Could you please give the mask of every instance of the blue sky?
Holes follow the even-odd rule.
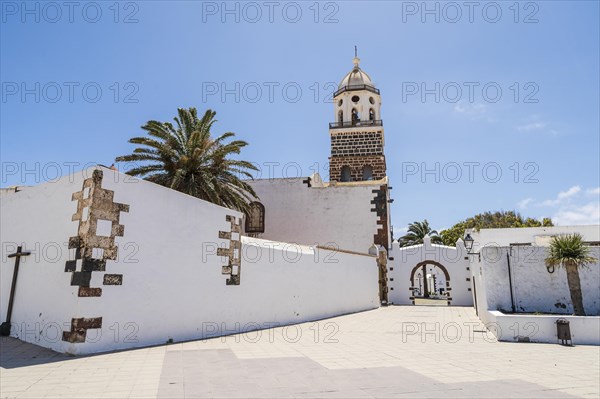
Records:
[[[326,178],[329,149],[328,124],[333,118],[333,105],[326,100],[333,88],[351,68],[354,48],[357,44],[362,68],[371,75],[382,94],[388,172],[393,190],[392,221],[398,234],[410,222],[426,218],[439,230],[467,217],[488,210],[516,210],[531,218],[552,217],[557,224],[599,224],[599,154],[600,150],[599,97],[599,3],[595,1],[474,2],[471,9],[462,2],[271,2],[196,2],[192,1],[74,2],[70,9],[62,3],[2,1],[1,48],[1,132],[2,186],[37,183],[95,162],[110,165],[116,156],[131,152],[127,139],[142,132],[139,127],[150,119],[171,120],[178,106],[217,110],[216,133],[231,131],[250,143],[242,157],[261,165],[263,179],[272,169],[274,177],[308,175],[317,167]]]

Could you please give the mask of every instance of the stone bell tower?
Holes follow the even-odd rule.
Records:
[[[375,87],[370,78],[359,66],[360,59],[356,55],[353,61],[354,67],[341,81],[337,90],[334,94],[334,102],[335,122],[329,124],[329,130],[331,139],[330,174],[330,181],[341,182],[380,180],[386,176],[386,165],[384,153],[384,130],[380,111],[381,107],[380,91]]]

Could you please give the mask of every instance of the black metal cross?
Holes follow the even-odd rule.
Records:
[[[8,255],[8,258],[15,258],[15,265],[14,269],[9,300],[8,308],[7,312],[6,321],[0,325],[0,336],[9,336],[11,327],[11,318],[15,292],[20,262],[20,258],[23,256],[27,256],[31,254],[31,252],[22,252],[22,246],[18,246],[17,251],[15,253]]]

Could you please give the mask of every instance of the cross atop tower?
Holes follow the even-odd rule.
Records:
[[[353,71],[358,71],[360,69],[359,66],[360,60],[357,55],[357,46],[355,46],[355,58],[354,56],[353,62],[354,66]]]

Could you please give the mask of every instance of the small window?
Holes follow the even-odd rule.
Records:
[[[373,104],[375,103],[374,99],[375,98],[371,97],[370,96],[369,101],[372,105]]]
[[[245,229],[246,233],[264,233],[265,229],[265,209],[263,205],[259,202],[252,202],[246,216]]]
[[[343,102],[343,99],[339,99],[338,104],[338,106],[342,106]]]
[[[371,166],[369,165],[365,165],[363,168],[363,180],[373,180],[373,170]]]
[[[338,114],[338,119],[339,123],[342,123],[343,121],[343,112],[341,109]]]
[[[343,182],[347,182],[351,181],[351,171],[349,166],[343,166],[341,170],[341,181]]]
[[[356,95],[352,97],[352,101],[355,103],[358,103],[360,99],[358,95],[357,97]]]

